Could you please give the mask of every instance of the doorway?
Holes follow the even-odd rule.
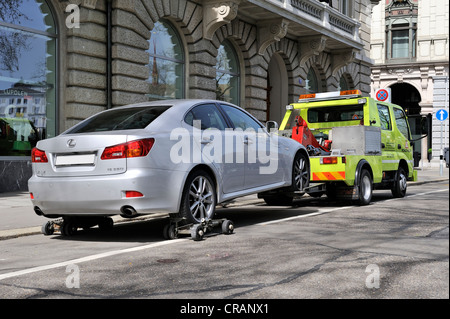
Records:
[[[289,104],[288,89],[288,76],[286,67],[283,59],[278,53],[274,53],[270,61],[268,69],[267,90],[267,120],[275,121],[280,125],[285,113],[285,106]]]

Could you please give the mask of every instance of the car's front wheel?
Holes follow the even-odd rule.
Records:
[[[180,215],[185,219],[187,223],[192,223],[196,224],[201,222],[202,219],[212,219],[215,213],[215,207],[217,202],[216,197],[216,193],[213,181],[209,174],[202,170],[197,170],[190,174],[187,180],[183,191],[180,210]]]

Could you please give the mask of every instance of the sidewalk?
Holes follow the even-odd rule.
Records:
[[[41,227],[48,219],[44,217],[38,216],[34,213],[32,204],[28,192],[15,192],[13,193],[0,193],[0,240],[28,235],[37,234],[41,233]],[[421,184],[449,180],[449,169],[444,166],[443,171],[443,176],[440,176],[440,168],[425,168],[422,170],[418,170],[418,181],[409,183],[408,185],[419,185]],[[245,205],[251,205],[264,202],[256,197],[258,195],[251,195],[237,199],[226,206],[233,207]],[[130,221],[130,219],[125,219],[119,216],[113,216],[115,223]],[[166,214],[158,214],[156,215],[148,215],[140,218],[145,219],[164,216]]]

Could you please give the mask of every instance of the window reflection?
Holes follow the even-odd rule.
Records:
[[[31,149],[39,139],[51,137],[56,135],[56,87],[56,35],[54,21],[50,10],[45,1],[41,0],[5,0],[0,7],[0,156],[29,156]]]
[[[315,73],[313,69],[311,67],[309,71],[309,73],[308,71],[305,88],[306,89],[308,93],[318,93],[318,81]]]
[[[222,45],[219,47],[216,65],[216,99],[232,103],[239,106],[239,97],[240,75],[238,59],[232,46],[228,41],[224,41]]]
[[[150,91],[147,95],[150,100],[165,99],[178,99],[184,97],[184,53],[182,44],[174,28],[168,23],[164,21],[157,21],[154,26],[149,43],[149,49],[150,59],[149,63],[150,77],[147,79],[150,84]]]

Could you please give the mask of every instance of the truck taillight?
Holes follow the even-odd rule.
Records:
[[[104,150],[101,156],[101,160],[117,159],[124,158],[143,157],[147,155],[150,151],[154,143],[154,138],[148,138],[150,139],[145,139],[133,141],[121,144],[108,147]]]
[[[320,161],[321,163],[322,164],[337,164],[338,162],[338,158],[336,157],[323,157],[323,159],[322,157]]]
[[[43,151],[37,148],[33,148],[31,154],[32,162],[35,163],[47,163],[48,161],[48,159],[45,153],[45,151]]]

